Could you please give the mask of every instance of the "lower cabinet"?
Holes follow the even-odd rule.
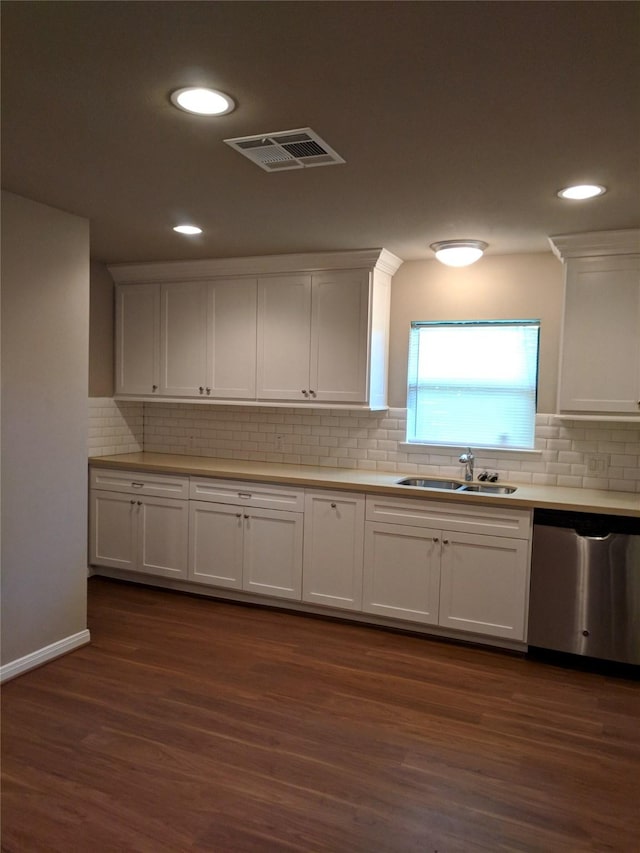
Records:
[[[135,496],[109,491],[91,490],[90,562],[94,565],[125,569],[154,575],[185,579],[187,574],[188,501],[143,495]]]
[[[367,518],[391,517],[394,521],[366,521],[363,611],[370,613],[462,631],[513,640],[525,640],[529,565],[529,512],[460,505],[455,509],[433,502],[423,503],[375,499],[367,499]],[[504,536],[466,531],[502,528],[509,534]],[[448,522],[448,527],[427,526],[438,520]]]
[[[190,531],[188,579],[200,583],[300,601],[302,591],[303,493],[280,487],[199,479],[192,482],[191,494],[207,500],[190,500]],[[272,509],[262,505],[293,506],[294,510]],[[234,503],[218,503],[225,498]]]
[[[365,495],[345,492],[339,493],[317,490],[307,490],[305,498],[303,580],[302,601],[350,610],[362,610],[363,549],[365,505]]]
[[[95,566],[191,581],[199,584],[318,605],[476,635],[516,641],[525,641],[532,511],[464,502],[410,499],[228,480],[150,474],[95,468],[91,471],[90,562]]]
[[[393,524],[368,522],[366,526],[365,545],[364,600],[363,608],[365,612],[428,624],[438,624],[440,577],[440,547],[438,534],[434,531]]]

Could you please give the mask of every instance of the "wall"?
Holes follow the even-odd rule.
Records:
[[[389,404],[395,407],[406,406],[407,361],[409,328],[412,320],[519,319],[541,319],[538,400],[538,412],[555,412],[563,290],[563,267],[560,261],[550,253],[497,256],[487,255],[472,267],[457,269],[446,267],[436,260],[408,262],[402,265],[394,277],[392,285],[390,346]]]
[[[88,221],[5,192],[2,196],[2,538],[2,665],[11,664],[54,644],[59,649],[88,640],[86,614],[87,467],[86,463],[89,297],[89,230]]]
[[[114,283],[105,265],[95,262],[90,263],[90,302],[89,371],[89,397],[111,397],[114,392]]]

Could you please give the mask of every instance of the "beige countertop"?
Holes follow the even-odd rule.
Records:
[[[405,475],[388,472],[379,472],[289,464],[235,460],[160,453],[139,452],[89,458],[89,463],[96,466],[124,468],[129,470],[258,481],[313,487],[366,492],[404,497],[413,497],[470,502],[527,508],[548,508],[640,517],[640,494],[556,486],[538,486],[515,484],[518,490],[512,495],[496,495],[428,490],[398,485],[397,481]]]

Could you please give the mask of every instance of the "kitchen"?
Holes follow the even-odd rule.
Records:
[[[334,446],[333,441],[344,439],[344,448],[354,452],[333,458],[356,461],[355,470],[367,471],[366,463],[390,474],[420,473],[418,466],[436,464],[438,476],[461,477],[463,468],[457,460],[461,447],[436,463],[426,462],[413,450],[398,446],[405,443],[403,419],[406,408],[407,335],[411,320],[489,319],[540,318],[542,326],[536,435],[545,444],[539,448],[543,456],[532,463],[518,458],[508,462],[478,453],[478,467],[491,462],[500,472],[500,481],[512,483],[523,489],[536,483],[552,485],[617,492],[623,491],[608,481],[624,480],[633,487],[626,494],[637,497],[638,483],[637,471],[638,447],[637,428],[632,421],[590,422],[588,428],[580,421],[563,422],[555,417],[562,302],[563,265],[549,250],[548,238],[554,234],[592,232],[637,228],[637,184],[627,173],[613,188],[610,163],[602,182],[611,185],[611,192],[578,208],[559,208],[552,225],[544,232],[536,235],[537,242],[528,251],[517,245],[518,234],[511,234],[512,244],[504,242],[502,252],[494,251],[493,232],[478,233],[482,218],[467,222],[462,214],[447,210],[446,195],[439,197],[435,227],[446,228],[447,233],[422,234],[423,255],[400,243],[391,245],[385,235],[365,230],[357,235],[357,243],[345,244],[334,236],[322,238],[322,218],[308,213],[311,221],[306,223],[306,233],[295,238],[289,221],[286,231],[269,245],[254,239],[248,251],[233,250],[231,241],[223,249],[206,252],[207,244],[178,242],[170,232],[163,234],[166,252],[160,256],[136,229],[121,229],[121,254],[107,253],[104,246],[92,245],[91,286],[91,307],[86,285],[88,273],[88,218],[92,220],[92,241],[99,238],[100,231],[95,212],[85,208],[79,217],[59,212],[63,210],[79,210],[62,191],[56,203],[42,171],[54,173],[56,161],[65,164],[72,155],[71,168],[66,171],[67,192],[71,191],[76,170],[83,167],[81,151],[68,139],[69,153],[55,147],[50,135],[43,137],[49,142],[51,162],[40,150],[41,167],[36,159],[30,159],[30,147],[22,140],[22,156],[40,185],[11,178],[5,165],[4,182],[9,192],[4,216],[3,235],[9,247],[24,244],[23,234],[32,229],[27,245],[35,246],[37,234],[56,235],[56,239],[14,260],[5,248],[3,266],[3,504],[3,599],[4,603],[3,666],[26,658],[31,665],[48,658],[37,656],[52,645],[57,653],[65,649],[57,644],[71,637],[79,645],[87,639],[83,582],[86,575],[86,532],[87,496],[82,484],[86,482],[86,443],[89,435],[89,456],[98,456],[139,451],[144,440],[144,450],[154,452],[175,452],[178,447],[185,456],[234,457],[295,464],[315,464],[295,457],[314,457],[312,453],[295,453],[296,446]],[[335,250],[341,243],[347,251],[374,245],[385,246],[405,260],[393,277],[389,350],[389,411],[382,413],[343,412],[339,414],[278,414],[277,409],[258,408],[239,411],[222,406],[198,406],[208,414],[200,416],[194,413],[195,405],[113,400],[112,347],[111,327],[113,286],[106,263],[183,260],[187,258],[234,257]],[[285,189],[294,218],[301,219],[305,210],[292,195],[294,177],[311,181],[310,190],[320,203],[325,193],[322,186],[338,180],[336,176],[358,158],[350,149],[346,165],[265,176],[230,151],[226,155],[229,169],[246,171],[259,188],[252,191],[263,222],[263,205],[270,201],[260,197],[273,189],[263,181],[288,180]],[[617,90],[621,103],[615,102],[610,107],[622,107],[622,113],[634,116],[633,110],[625,112],[627,102],[621,94],[632,87],[622,85],[635,51],[625,54],[620,45],[627,45],[623,31],[633,32],[633,23],[625,18],[633,13],[618,7],[608,14],[599,3],[591,13],[581,4],[585,32],[592,26],[594,32],[613,27],[615,48],[606,56],[621,78]],[[429,243],[443,236],[460,237],[460,229],[473,228],[462,236],[486,237],[491,247],[480,263],[463,270],[453,270],[439,265],[428,248]],[[578,466],[586,466],[584,453],[607,454],[607,463],[614,472],[592,472],[606,475],[592,477]],[[282,125],[279,115],[271,119],[265,115],[252,121],[252,126],[231,134],[297,126],[292,118]],[[352,203],[357,218],[365,219],[367,208],[373,206],[379,191],[372,195],[371,184],[365,184],[360,199]],[[166,432],[180,407],[187,410],[185,424],[178,427],[186,433],[177,437],[186,441],[181,446]],[[421,208],[432,205],[426,201],[436,189],[441,176],[433,173],[413,204]],[[220,434],[234,432],[260,435],[259,441],[248,438],[238,440],[261,445],[258,449],[225,445],[231,439]],[[614,157],[627,166],[637,162],[633,141],[626,148],[622,142]],[[19,47],[37,68],[51,58],[46,52],[29,54],[27,37]],[[633,124],[632,120],[617,125],[616,139],[634,139]],[[86,351],[90,345],[90,417],[86,410]],[[277,436],[295,436],[299,434],[315,439],[306,444],[281,441],[279,448]],[[172,118],[167,107],[158,120],[169,124],[177,135],[179,114]],[[393,181],[399,180],[397,163],[386,176],[385,191],[391,194]],[[555,181],[564,180],[569,164],[555,166],[549,179]],[[327,118],[319,128],[344,156],[346,148],[337,144],[338,137],[326,132]],[[627,214],[622,208],[611,210],[609,199],[627,198]],[[95,135],[108,132],[108,122],[98,115]],[[590,76],[594,99],[600,104],[604,98]],[[462,190],[454,175],[447,185],[453,194]],[[630,439],[621,441],[625,452],[618,453],[615,438],[627,433]],[[71,52],[77,62],[86,61],[86,49]],[[264,225],[264,234],[277,227],[277,216]],[[545,21],[535,16],[527,24],[545,28]],[[636,461],[611,465],[613,455]],[[50,205],[58,211],[22,200],[22,196]],[[60,40],[64,38],[56,29],[56,17],[53,13],[49,23]],[[516,202],[525,217],[529,202],[521,200]],[[332,442],[320,444],[321,428],[329,430],[325,437]],[[61,484],[64,492],[64,507],[56,499]],[[138,204],[139,200],[125,196],[120,204]],[[41,533],[39,537],[29,535],[35,521]],[[593,442],[596,449],[583,450],[580,442]],[[246,228],[257,233],[257,222],[247,221]],[[557,14],[568,17],[570,13],[560,3]],[[5,131],[5,152],[9,153],[10,133]],[[418,15],[418,9],[393,14],[409,16]],[[74,21],[65,19],[64,24],[73,35]],[[310,224],[316,233],[315,243],[309,243]],[[199,127],[191,122],[190,133],[197,138]],[[337,418],[337,423],[322,424],[322,417]],[[376,446],[358,446],[358,442],[376,441]],[[92,313],[90,325],[81,319],[89,314],[89,307]],[[98,79],[89,67],[87,80]],[[85,101],[78,94],[80,109],[86,109]],[[362,39],[364,43],[367,26],[362,21]],[[112,180],[121,166],[120,162],[110,174]],[[628,478],[621,468],[637,472]],[[584,454],[580,458],[570,455],[561,459],[560,454]],[[147,181],[147,191],[152,194],[153,182]],[[421,222],[426,215],[423,210],[416,218]],[[5,32],[12,19],[6,14]],[[242,115],[240,107],[229,119]],[[228,134],[225,128],[219,132],[219,139]],[[342,15],[355,14],[352,9],[345,9]],[[76,253],[75,260],[70,255],[72,243]],[[495,75],[489,73],[490,82],[496,84]],[[83,171],[81,183],[90,180]],[[134,15],[133,10],[126,10],[121,15]],[[135,124],[136,117],[128,114],[128,119]],[[505,211],[501,218],[508,220],[510,215]],[[137,161],[138,168],[144,170],[144,163]],[[478,127],[479,140],[485,131]],[[472,199],[462,193],[468,205]],[[349,134],[340,134],[346,143]],[[12,52],[11,61],[18,62],[17,58]],[[611,97],[613,87],[604,93]],[[37,393],[30,393],[34,388],[43,389]],[[385,44],[391,52],[394,44]],[[618,62],[612,61],[617,51]],[[308,121],[315,127],[315,118]],[[582,74],[589,71],[581,66]],[[206,419],[206,425],[197,424]]]

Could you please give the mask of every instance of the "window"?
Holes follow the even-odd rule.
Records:
[[[510,321],[412,322],[409,349],[407,417],[407,442],[512,449],[532,449],[534,445],[539,335],[539,320]]]

